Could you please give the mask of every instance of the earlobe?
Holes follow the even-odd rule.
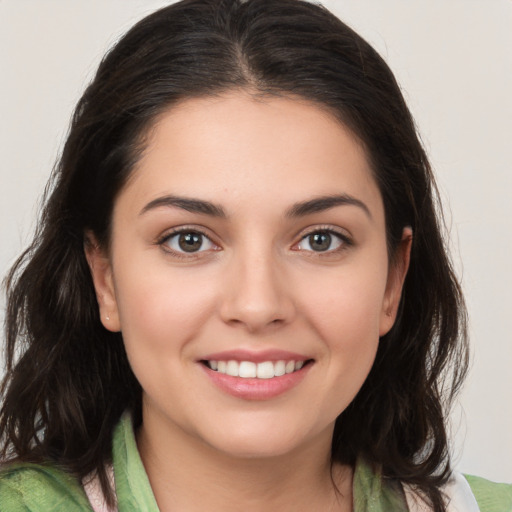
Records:
[[[113,332],[119,332],[121,329],[118,311],[111,263],[109,257],[101,247],[92,233],[87,233],[84,242],[84,249],[87,261],[89,266],[95,289],[98,303],[101,322],[106,329]]]
[[[413,235],[411,227],[405,227],[402,234],[402,238],[396,250],[394,259],[389,269],[388,277],[381,315],[379,337],[387,334],[394,324],[400,302],[403,286],[409,266]]]

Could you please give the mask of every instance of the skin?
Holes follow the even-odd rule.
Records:
[[[161,510],[204,510],[204,502],[213,510],[248,510],[352,510],[352,468],[334,466],[334,477],[341,494],[335,493],[330,476],[330,447],[335,419],[355,396],[370,371],[381,336],[393,326],[409,258],[411,232],[406,228],[393,267],[388,262],[383,203],[363,148],[350,131],[319,107],[295,98],[256,98],[239,90],[215,97],[188,99],[161,115],[149,134],[146,151],[114,205],[111,247],[108,254],[93,242],[87,251],[104,326],[111,331],[122,331],[129,360],[143,390],[143,423],[137,434],[139,450]],[[214,386],[200,360],[210,353],[243,348],[251,353],[269,349],[291,350],[312,360],[303,379],[286,392],[264,401],[235,397]],[[224,211],[224,217],[189,211],[160,199],[171,195],[211,202]],[[291,215],[295,205],[335,194],[357,200],[301,215]],[[182,229],[204,233],[201,250],[189,254],[181,250],[173,230]],[[309,234],[331,232],[331,244],[326,251],[317,251]]]

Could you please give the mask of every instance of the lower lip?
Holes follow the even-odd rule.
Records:
[[[212,370],[203,364],[201,364],[206,374],[216,386],[225,392],[235,397],[247,400],[268,400],[278,396],[290,390],[299,384],[307,374],[313,363],[309,363],[299,370],[289,374],[269,379],[245,378],[231,376]]]

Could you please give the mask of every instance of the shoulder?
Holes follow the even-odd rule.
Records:
[[[479,506],[481,512],[512,512],[512,484],[497,483],[478,477],[470,475],[464,475],[469,484]]]
[[[55,467],[24,463],[9,464],[0,470],[0,500],[2,512],[56,512],[61,509],[68,512],[91,511],[90,505],[80,484],[73,476]]]

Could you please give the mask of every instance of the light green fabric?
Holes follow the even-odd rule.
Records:
[[[501,483],[495,483],[479,477],[469,475],[465,475],[479,506],[481,512],[512,512],[512,485]]]
[[[60,470],[54,467],[29,464],[14,464],[0,474],[0,512],[83,512],[92,510],[83,490],[77,480]]]
[[[92,509],[82,488],[76,479],[55,467],[29,464],[10,465],[0,473],[0,512],[90,512]],[[158,508],[136,446],[135,438],[129,415],[124,415],[115,430],[113,442],[113,455],[116,490],[119,512],[158,512]],[[407,512],[407,507],[401,486],[398,482],[383,478],[368,465],[361,461],[356,466],[353,485],[354,499],[354,512]],[[477,477],[468,476],[467,479],[471,486],[479,504],[481,512],[512,512],[512,485],[493,483]]]
[[[149,481],[137,449],[135,437],[131,422],[131,418],[127,413],[123,417],[114,434],[113,447],[114,473],[119,512],[159,512]]]
[[[408,509],[400,482],[382,478],[378,472],[372,471],[370,466],[359,460],[356,466],[354,474],[353,490],[354,512],[407,512]]]

